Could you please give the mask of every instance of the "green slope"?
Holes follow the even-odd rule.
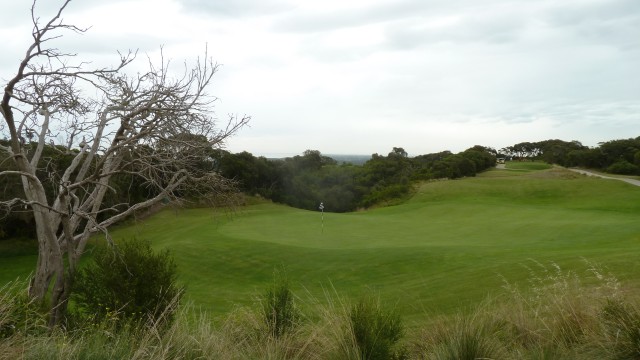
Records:
[[[187,285],[188,296],[194,303],[215,314],[223,314],[235,306],[250,303],[271,278],[275,269],[285,269],[297,293],[303,302],[323,301],[325,292],[334,289],[341,295],[354,296],[373,290],[398,307],[405,315],[419,319],[433,312],[450,312],[500,291],[504,279],[525,284],[530,275],[526,265],[535,266],[533,260],[548,264],[554,262],[564,268],[582,271],[588,267],[582,259],[602,264],[627,283],[634,284],[640,279],[640,270],[636,264],[640,246],[640,189],[619,181],[588,178],[557,169],[529,171],[521,166],[518,170],[494,170],[475,178],[423,183],[411,200],[402,205],[348,214],[324,214],[324,228],[321,227],[321,214],[273,204],[263,204],[246,207],[233,214],[218,213],[209,209],[195,209],[163,212],[136,225],[113,230],[114,239],[133,237],[150,239],[159,248],[169,247],[176,257],[182,280]],[[14,256],[1,259],[0,274],[17,274],[27,258]]]

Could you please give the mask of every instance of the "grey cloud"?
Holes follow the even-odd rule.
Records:
[[[419,16],[430,17],[452,14],[462,11],[476,9],[478,6],[469,6],[468,1],[460,0],[437,0],[433,1],[413,0],[405,0],[362,8],[338,11],[326,10],[328,11],[302,13],[294,11],[289,12],[273,25],[276,31],[302,33],[323,32],[337,30],[344,28],[399,21]],[[500,0],[484,1],[485,5],[502,2]]]
[[[574,3],[558,3],[558,6],[549,11],[544,18],[552,24],[560,26],[570,26],[592,22],[607,22],[632,17],[637,17],[640,12],[640,3],[636,0],[611,0],[606,1],[587,3],[580,3],[579,6]]]
[[[502,1],[484,2],[484,6],[470,5],[464,1],[432,1],[428,3],[423,1],[408,0],[389,4],[337,12],[304,13],[290,12],[277,18],[273,26],[278,31],[293,33],[305,36],[300,52],[324,62],[337,62],[358,60],[379,52],[390,50],[406,50],[440,42],[486,42],[498,44],[516,41],[523,22],[500,9],[494,13],[492,4],[498,4]],[[372,44],[366,41],[353,43],[348,46],[334,44],[323,39],[324,35],[337,34],[350,28],[376,24],[386,30],[386,39],[382,39],[382,43]],[[463,23],[447,27],[432,27],[433,22],[440,21],[443,17],[457,15],[461,12],[464,16]]]
[[[591,43],[597,43],[609,46],[616,46],[623,50],[640,48],[640,2],[636,0],[614,0],[605,2],[588,4],[581,6],[561,6],[548,12],[544,19],[552,26],[574,32],[577,37]]]
[[[28,24],[32,24],[31,15],[31,1],[19,0],[21,1],[5,1],[2,5],[2,10],[0,13],[0,23],[5,27]],[[41,0],[36,2],[34,10],[36,18],[40,18],[40,23],[44,23],[53,17],[64,3],[64,0]],[[104,4],[104,0],[84,0],[80,1],[71,1],[62,13],[61,17],[64,21],[66,15]],[[128,0],[111,0],[110,3],[126,2]]]
[[[564,126],[574,124],[580,124],[586,126],[591,126],[595,125],[604,126],[621,126],[634,127],[640,129],[640,104],[628,101],[597,101],[593,100],[588,102],[582,101],[566,101],[554,103],[553,101],[543,103],[539,103],[532,106],[525,106],[525,109],[519,108],[509,109],[507,113],[502,114],[501,118],[508,123],[513,123],[534,122],[542,118],[548,119],[558,126]]]
[[[242,17],[260,15],[270,15],[288,10],[291,6],[281,1],[275,0],[236,0],[232,1],[222,0],[178,0],[186,12],[205,14],[213,16],[228,17]]]
[[[387,47],[401,49],[410,49],[440,42],[464,43],[477,42],[503,44],[517,41],[527,26],[539,26],[546,23],[553,31],[560,31],[581,38],[586,42],[595,42],[618,46],[624,49],[634,49],[640,46],[640,2],[636,0],[616,0],[603,2],[585,3],[581,1],[573,2],[543,3],[501,0],[477,2],[457,1],[422,1],[408,0],[389,4],[345,11],[328,11],[313,13],[288,12],[275,21],[273,26],[277,31],[281,31],[305,34],[338,31],[345,28],[377,24],[383,24],[387,29]],[[455,25],[434,27],[430,26],[432,22],[440,20],[444,16],[460,16],[463,20]]]
[[[339,12],[335,11],[327,11],[320,13],[301,13],[293,12],[288,14],[274,24],[275,31],[301,33],[310,33],[331,31],[338,30],[343,28],[361,26],[373,23],[388,21],[393,20],[392,16],[383,13],[377,9],[353,10]]]
[[[517,7],[512,2],[498,1],[483,2],[483,6],[463,1],[433,1],[429,2],[410,0],[390,4],[346,11],[314,13],[289,13],[274,22],[275,30],[304,34],[308,40],[318,46],[308,45],[309,54],[318,55],[323,61],[335,57],[346,59],[352,59],[365,56],[381,50],[395,49],[407,50],[442,42],[466,43],[475,42],[502,44],[516,41],[526,21],[526,15],[517,11]],[[386,28],[386,40],[381,46],[373,47],[362,46],[356,43],[349,49],[337,49],[328,44],[322,44],[317,37],[329,32],[338,32],[346,28],[370,25],[377,24]],[[447,16],[462,17],[461,23],[448,26],[432,26]]]
[[[510,18],[492,18],[473,17],[465,18],[458,24],[440,27],[431,27],[430,23],[434,19],[415,19],[391,25],[387,29],[387,46],[393,48],[407,50],[442,42],[459,43],[477,42],[499,44],[511,43],[517,40],[523,27],[523,22]]]

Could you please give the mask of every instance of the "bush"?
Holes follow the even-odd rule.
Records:
[[[93,263],[79,270],[76,279],[73,298],[82,315],[94,316],[93,321],[113,320],[117,322],[149,320],[156,321],[162,319],[171,320],[175,305],[183,293],[183,289],[176,284],[177,268],[172,258],[167,250],[155,254],[148,241],[135,240],[125,241],[110,248],[97,248],[93,258]]]
[[[300,316],[299,312],[295,305],[294,296],[289,286],[288,280],[283,276],[276,274],[272,285],[266,290],[261,302],[262,306],[262,314],[269,333],[274,337],[279,337],[292,329],[296,324]]]
[[[607,172],[615,174],[630,175],[638,174],[640,171],[639,167],[625,160],[621,160],[611,165],[607,168]]]
[[[403,325],[400,317],[396,312],[384,310],[379,301],[371,298],[363,298],[352,307],[349,315],[351,322],[351,331],[358,348],[361,359],[365,360],[390,359],[398,359],[404,356],[401,351],[394,351],[395,345],[403,337]]]

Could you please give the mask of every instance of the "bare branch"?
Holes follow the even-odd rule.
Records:
[[[116,66],[92,69],[89,62],[76,60],[76,55],[59,50],[52,45],[66,33],[84,33],[87,29],[64,23],[61,16],[71,0],[65,0],[53,17],[43,23],[36,14],[36,1],[31,6],[32,39],[13,76],[6,83],[0,104],[3,123],[0,130],[9,140],[0,142],[0,176],[19,178],[24,197],[17,195],[0,203],[7,210],[28,206],[35,222],[40,249],[36,273],[29,293],[34,297],[63,303],[52,304],[52,322],[60,318],[60,311],[70,288],[68,275],[72,274],[91,234],[103,231],[109,240],[108,227],[142,210],[168,199],[209,197],[213,193],[222,197],[231,192],[232,183],[215,173],[211,154],[214,149],[222,147],[227,139],[249,122],[249,117],[232,115],[224,122],[216,118],[213,107],[216,98],[208,93],[219,66],[209,57],[208,50],[192,66],[184,62],[182,73],[174,77],[171,63],[162,53],[157,63],[147,57],[147,70],[136,74],[128,74],[123,70],[137,58],[137,52],[120,53]]]

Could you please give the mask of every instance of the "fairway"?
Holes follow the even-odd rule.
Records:
[[[640,246],[640,188],[619,181],[590,178],[558,168],[533,170],[521,167],[513,170],[492,170],[473,178],[422,183],[410,200],[401,205],[345,214],[324,213],[324,227],[319,212],[305,211],[269,203],[247,206],[233,213],[220,212],[209,209],[167,210],[135,225],[113,229],[113,239],[136,237],[151,240],[156,248],[170,248],[177,261],[182,282],[187,286],[187,298],[197,306],[216,315],[225,314],[236,306],[254,303],[256,297],[272,278],[274,270],[285,270],[301,303],[324,302],[328,293],[348,297],[374,292],[399,309],[406,318],[419,320],[436,313],[449,313],[466,307],[502,290],[503,279],[526,286],[530,273],[527,267],[553,263],[581,274],[590,266],[584,260],[606,267],[626,285],[634,286],[640,283],[640,271],[637,260]],[[0,257],[0,278],[3,282],[16,276],[28,274],[35,261],[32,255]]]

